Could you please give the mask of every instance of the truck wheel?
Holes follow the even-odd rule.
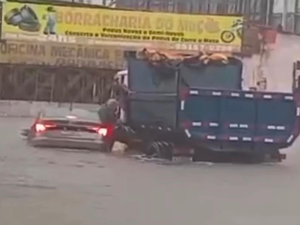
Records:
[[[146,155],[151,156],[155,156],[162,159],[172,160],[173,156],[173,144],[168,142],[151,142],[146,149]]]
[[[172,161],[173,157],[173,145],[171,143],[165,142],[161,142],[159,143],[160,145],[159,152],[157,153],[159,158],[160,158]]]
[[[156,152],[155,146],[152,144],[155,142],[143,142],[141,146],[142,153],[143,151],[144,153],[144,154],[150,157],[154,155]]]

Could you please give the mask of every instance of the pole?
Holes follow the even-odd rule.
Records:
[[[287,1],[289,0],[282,0],[284,1],[283,4],[283,14],[282,23],[283,31],[286,31],[287,21],[287,13],[288,7],[288,3]]]
[[[295,0],[294,17],[293,31],[296,35],[297,32],[297,34],[299,33],[297,29],[298,22],[297,19],[299,11],[299,0]]]
[[[267,0],[267,5],[266,9],[267,7],[266,21],[266,25],[269,25],[270,21],[270,8],[271,4],[270,0]]]

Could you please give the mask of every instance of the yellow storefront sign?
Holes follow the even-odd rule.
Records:
[[[94,8],[71,7],[40,4],[32,4],[12,2],[3,3],[2,24],[2,38],[7,39],[21,39],[43,41],[51,41],[84,44],[96,44],[117,45],[134,48],[149,47],[154,47],[166,49],[200,51],[198,50],[227,51],[239,52],[241,47],[242,27],[243,20],[242,17],[211,16],[205,15],[192,15],[119,10]]]

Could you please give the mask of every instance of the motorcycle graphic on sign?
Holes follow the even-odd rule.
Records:
[[[237,37],[241,39],[242,39],[243,31],[243,24],[242,20],[238,19],[235,21],[234,21],[231,27],[231,29],[223,31],[221,34],[221,41],[227,44],[232,43]]]

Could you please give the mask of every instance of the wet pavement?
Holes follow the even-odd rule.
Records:
[[[110,155],[97,152],[64,150],[58,149],[36,149],[29,146],[20,138],[19,131],[32,121],[24,118],[0,118],[0,132],[1,136],[0,155],[0,225],[7,225],[114,225],[180,225],[184,224],[227,225],[300,225],[300,149],[296,149],[300,142],[287,150],[287,160],[280,164],[242,165],[234,164],[190,163],[165,165],[155,162],[146,162],[119,154]]]

